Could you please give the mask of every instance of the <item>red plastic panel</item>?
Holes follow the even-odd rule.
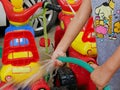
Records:
[[[2,63],[5,64],[11,64],[15,66],[20,66],[29,64],[31,62],[37,62],[39,59],[39,57],[37,49],[35,42],[34,35],[33,37],[32,33],[26,30],[21,30],[23,31],[18,31],[10,32],[5,35],[4,42],[3,54],[2,59]],[[28,52],[28,51],[32,52],[32,55],[34,56],[30,57],[26,58],[27,57],[23,58],[14,58],[14,56],[12,60],[8,58],[8,56],[10,53],[19,52],[26,52],[24,51]],[[10,46],[10,41],[15,39],[16,38],[18,39],[23,38],[27,38],[29,40],[29,44],[21,45],[14,46]]]

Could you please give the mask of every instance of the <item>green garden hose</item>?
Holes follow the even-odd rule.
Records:
[[[79,59],[70,57],[60,57],[57,59],[63,62],[67,62],[71,63],[76,64],[84,68],[91,73],[94,69],[87,63]],[[104,86],[104,90],[110,90],[110,86],[109,88],[108,84],[105,88]]]

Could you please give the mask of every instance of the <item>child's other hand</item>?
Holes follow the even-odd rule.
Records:
[[[91,64],[91,65],[94,69],[94,70],[91,74],[91,78],[92,80],[95,84],[98,89],[99,90],[103,90],[103,88],[107,85],[111,78],[111,73],[110,75],[109,69],[108,71],[105,67],[101,66],[97,66],[96,64]]]
[[[60,56],[66,56],[66,53],[60,50],[58,50],[56,49],[53,53],[51,57],[51,59],[55,61],[55,66],[63,66],[64,63],[58,60],[57,58]]]

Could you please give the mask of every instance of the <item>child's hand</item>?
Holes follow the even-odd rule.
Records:
[[[95,64],[91,64],[91,65],[95,70],[91,73],[91,77],[92,81],[97,85],[95,86],[99,89],[97,90],[103,90],[103,88],[107,85],[111,78],[111,72],[110,74],[109,70],[105,69],[107,68],[102,66],[98,66]]]
[[[55,60],[55,66],[63,66],[63,63],[57,59],[59,56],[66,56],[66,53],[60,50],[58,50],[56,49],[53,53],[52,57],[50,58],[53,60]]]

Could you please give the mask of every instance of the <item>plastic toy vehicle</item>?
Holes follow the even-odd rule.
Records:
[[[12,6],[9,2],[10,1],[3,1],[1,2],[5,5],[6,3],[8,5],[5,7],[6,12],[8,15],[8,19],[10,20],[11,26],[9,26],[6,30],[4,41],[4,43],[2,55],[2,63],[3,65],[0,72],[1,73],[0,76],[1,80],[0,87],[1,87],[6,83],[12,80],[15,82],[13,83],[18,83],[23,81],[29,78],[34,74],[37,73],[40,67],[40,65],[38,62],[40,58],[39,57],[35,42],[34,35],[32,28],[27,25],[26,24],[23,28],[24,23],[23,22],[27,20],[36,9],[45,5],[45,2],[40,2],[36,4],[36,5],[32,7],[32,11],[31,9],[28,9],[26,13],[24,13],[26,11],[19,12],[20,9],[21,11],[21,8],[12,8]],[[33,84],[29,87],[25,87],[29,89],[26,90],[36,90],[41,89],[50,90],[50,88],[47,84],[43,77],[41,77],[40,80],[39,80]],[[11,85],[1,90],[7,90],[8,88],[8,87],[12,89],[10,90],[15,90],[14,87],[14,85]],[[48,3],[47,2],[46,8],[55,9],[55,5],[54,7],[51,7],[52,5]],[[13,0],[12,4],[14,4],[16,7],[17,5],[19,6],[17,2],[16,4],[16,0]],[[22,0],[18,0],[19,4],[23,1]],[[7,6],[11,6],[9,8],[8,10],[8,8]],[[23,25],[21,26],[16,26],[18,25]],[[31,10],[31,12],[30,14],[30,10]],[[23,17],[25,15],[26,17]],[[11,11],[12,13],[10,13]],[[23,12],[24,14],[23,16]],[[12,18],[11,15],[12,14]],[[23,18],[21,18],[22,16]],[[26,14],[27,13],[29,14]],[[17,21],[19,22],[16,22]]]
[[[22,31],[10,32],[7,34],[5,36],[4,46],[3,51],[2,62],[4,65],[1,70],[1,80],[5,82],[6,82],[7,78],[12,78],[16,81],[21,82],[21,81],[27,79],[25,78],[31,77],[29,76],[34,74],[32,73],[36,73],[39,67],[39,64],[37,62],[39,61],[39,57],[37,49],[35,43],[33,35],[28,31],[24,31],[24,30]],[[28,44],[22,45],[21,45],[19,41],[21,40],[19,39],[24,37],[27,41],[28,39]],[[15,47],[13,43],[12,47],[10,43],[15,39],[19,40],[18,41],[18,45],[16,46],[15,44]],[[17,78],[21,76],[22,76],[21,78]],[[32,69],[35,68],[36,68],[36,70]],[[25,75],[20,75],[23,74]]]
[[[2,60],[3,65],[1,69],[1,81],[4,82],[9,82],[9,80],[13,80],[17,83],[21,82],[25,80],[34,74],[39,70],[40,64],[38,63],[39,59],[39,57],[35,42],[34,37],[31,32],[30,32],[26,30],[20,30],[22,31],[18,31],[10,32],[5,35],[4,44]],[[22,45],[21,46],[20,39],[24,37],[28,42],[27,44]],[[15,39],[19,40],[17,45],[14,45],[14,41],[12,45],[10,43]],[[42,81],[46,82],[44,80],[40,80],[39,82],[35,82],[37,83],[41,82],[42,83],[41,81]],[[49,87],[46,83],[45,85],[47,85],[47,86],[44,87],[50,88]],[[33,85],[32,88],[37,87]],[[38,90],[36,89],[31,89],[34,90]],[[40,89],[40,84],[39,87]],[[44,88],[43,86],[42,88]],[[48,88],[47,90],[49,90]]]
[[[44,18],[40,15],[41,16],[38,16],[34,19],[33,19],[30,21],[31,25],[34,29],[35,33],[35,36],[38,36],[43,34],[43,19],[41,18]],[[47,10],[46,16],[47,20],[47,30],[49,31],[54,24],[55,24],[57,17],[57,12],[56,12],[52,10]],[[9,26],[8,19],[7,21],[6,15],[1,2],[0,3],[0,12],[1,10],[0,17],[1,15],[0,20],[0,33],[4,34],[4,29]],[[28,8],[39,2],[38,0],[24,0],[24,6],[23,4],[24,8]],[[57,1],[55,0],[47,0],[49,3],[57,5]],[[38,9],[34,15],[32,16],[35,16],[39,14],[41,11],[42,13],[42,9]],[[44,0],[42,0],[44,2],[46,0]]]
[[[72,43],[67,52],[67,55],[70,57],[72,57],[76,58],[81,59],[86,62],[90,64],[91,63],[96,63],[96,55],[97,57],[96,44],[94,35],[94,31],[92,25],[93,20],[91,16],[90,18],[86,24],[83,29]],[[74,16],[75,12],[77,11],[80,6],[82,2],[82,0],[58,0],[58,2],[60,5],[62,9],[62,10],[59,14],[60,25],[56,27],[55,38],[55,49],[65,32],[68,25]],[[96,90],[95,86],[90,79],[90,73],[81,67],[80,67],[77,65],[70,63],[67,66],[70,68],[73,73],[73,75],[75,78],[76,84],[76,88],[79,88],[81,90],[83,89],[88,90]],[[58,70],[57,78],[58,77],[59,77],[57,81],[59,81],[59,85],[55,83],[56,86],[63,85],[62,81],[61,80],[60,82],[60,78],[68,76],[70,76],[72,75],[68,73],[67,76],[65,73],[68,71],[64,72],[64,68],[60,70],[60,74]],[[67,81],[67,78],[64,80],[63,81]],[[69,81],[69,83],[71,82],[73,81]],[[67,90],[71,90],[73,89],[69,89]],[[68,83],[65,84],[68,85]]]

